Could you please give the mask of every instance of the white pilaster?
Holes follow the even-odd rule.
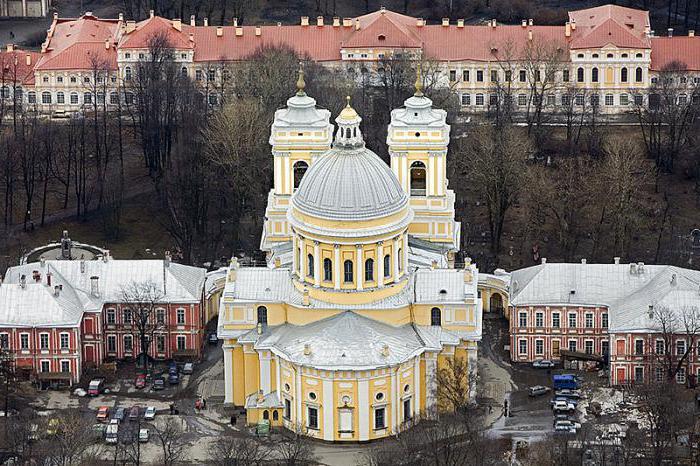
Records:
[[[258,353],[259,357],[260,377],[260,387],[263,391],[264,394],[268,394],[271,390],[271,372],[270,355],[266,351],[262,351]],[[262,353],[266,353],[265,355]]]
[[[360,380],[358,383],[358,398],[357,402],[359,434],[358,441],[369,440],[369,432],[371,420],[370,417],[369,388],[369,384],[368,380]]]
[[[433,154],[429,152],[428,155],[428,163],[426,173],[426,192],[427,196],[431,196],[436,194],[433,181],[433,177],[435,173],[435,158]]]
[[[225,375],[224,379],[225,383],[225,403],[233,403],[233,385],[236,381],[233,380],[233,369],[232,352],[232,348],[228,347],[223,348],[224,358],[224,367]]]
[[[333,275],[334,281],[334,289],[340,289],[341,285],[340,286],[341,280],[342,266],[340,258],[340,245],[335,243],[334,248]]]
[[[279,399],[282,400],[281,395],[281,375],[280,362],[280,358],[277,356],[275,356],[275,360],[276,364],[275,363],[276,377],[276,388],[277,394]]]
[[[300,424],[303,422],[302,407],[302,397],[301,370],[301,366],[295,366],[296,375],[295,378],[295,391],[294,395],[296,400],[296,412],[294,416],[292,416],[292,420]]]
[[[292,235],[293,242],[293,246],[292,251],[293,255],[292,260],[293,264],[292,265],[292,275],[293,275],[297,274],[298,268],[298,258],[299,252],[298,254],[299,243],[298,239],[296,235]]]
[[[274,161],[274,188],[275,194],[282,194],[282,161],[280,157],[275,156],[273,159]]]
[[[356,273],[356,283],[358,292],[363,290],[364,270],[363,252],[362,245],[359,243],[356,247],[356,256],[357,260]]]
[[[318,241],[314,241],[314,282],[315,286],[320,287],[321,281],[320,253],[320,245]]]
[[[399,252],[399,241],[398,237],[393,239],[393,267],[394,269],[393,274],[394,282],[398,282],[399,276],[399,261],[401,260]]]
[[[409,255],[408,244],[408,232],[406,231],[403,235],[403,256],[401,259],[403,262],[403,269],[404,273],[408,273],[408,259]]]
[[[395,368],[390,368],[391,374],[391,380],[390,378],[391,386],[391,394],[392,402],[391,406],[392,416],[392,425],[394,432],[398,431],[398,428],[401,423],[401,415],[398,408],[399,404],[400,396],[400,390],[397,389],[397,375],[398,367],[393,367]]]
[[[333,394],[333,380],[323,380],[323,436],[324,440],[331,441],[334,439],[334,411],[336,405]]]
[[[436,378],[437,362],[436,355],[426,353],[425,361],[426,361],[426,401],[426,409],[429,413],[435,406],[436,402],[436,391],[437,387],[436,382]]]
[[[416,356],[414,360],[414,401],[414,412],[417,415],[421,413],[420,401],[421,395],[420,365],[420,356]]]
[[[291,180],[291,175],[290,160],[289,153],[285,152],[283,156],[282,165],[284,173],[284,194],[292,194],[293,190],[293,184]]]
[[[377,278],[378,288],[384,288],[384,256],[383,241],[378,241],[377,258]]]

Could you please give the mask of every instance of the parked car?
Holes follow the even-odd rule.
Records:
[[[529,387],[528,392],[529,396],[532,397],[543,395],[551,391],[549,390],[552,390],[548,387],[538,385],[536,386]]]
[[[138,405],[131,407],[129,414],[129,420],[137,420],[139,417],[140,413],[140,409]]]
[[[577,376],[573,374],[559,374],[552,377],[553,384],[554,390],[569,389],[574,390],[579,388],[579,384],[580,382]]]
[[[104,378],[97,378],[90,381],[88,389],[88,394],[91,396],[97,396],[104,391],[105,382]]]
[[[135,383],[134,382],[135,388],[140,389],[144,388],[146,385],[146,377],[144,374],[140,374],[136,376]]]
[[[87,395],[87,391],[82,388],[78,387],[73,392],[74,395],[80,397],[84,397]]]
[[[578,400],[572,399],[570,399],[566,397],[555,396],[549,403],[553,406],[555,402],[559,401],[563,401],[572,404],[576,408],[578,404]]]
[[[61,422],[58,418],[53,418],[49,420],[46,432],[48,436],[57,435],[61,427]]]
[[[148,442],[150,437],[149,430],[145,428],[141,428],[139,432],[139,442],[143,443],[147,443]]]
[[[106,406],[102,406],[98,408],[98,409],[96,417],[99,421],[103,422],[107,422],[107,421],[109,417],[109,408]]]
[[[176,374],[178,373],[178,368],[177,363],[173,361],[169,365],[168,371],[169,375]]]
[[[565,435],[572,434],[576,434],[577,430],[577,429],[564,425],[559,425],[554,427],[554,433],[557,434],[561,434]]]
[[[113,418],[120,422],[124,420],[125,418],[126,413],[125,409],[126,408],[120,407],[116,409],[114,413]]]
[[[156,377],[158,378],[154,379],[153,386],[153,390],[163,390],[165,387],[165,381],[163,377]]]
[[[176,374],[170,374],[168,378],[168,381],[170,385],[175,385],[179,384],[179,376]]]
[[[553,404],[552,408],[555,413],[559,412],[570,413],[575,413],[576,407],[573,403],[562,400],[556,400]]]
[[[576,430],[581,428],[581,424],[575,421],[573,421],[569,419],[558,419],[554,421],[554,426],[555,430],[558,427],[567,426],[572,429]]]
[[[97,423],[92,426],[91,430],[95,437],[99,438],[103,438],[105,434],[105,432],[106,426],[101,423]]]
[[[218,344],[218,336],[215,334],[217,333],[210,333],[208,337],[208,343],[211,344],[215,345]]]
[[[555,364],[550,360],[537,360],[532,363],[532,367],[535,368],[553,368]]]
[[[155,418],[156,414],[156,408],[153,406],[148,406],[145,411],[144,415],[144,419],[148,420],[152,420]]]
[[[581,392],[578,390],[566,389],[562,389],[560,390],[556,390],[555,392],[555,396],[559,397],[563,397],[574,400],[577,400],[581,398]]]
[[[182,369],[182,374],[192,374],[193,372],[194,367],[193,363],[185,363]]]

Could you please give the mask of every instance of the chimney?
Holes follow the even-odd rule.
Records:
[[[614,257],[614,264],[619,265],[620,263],[620,259],[622,258],[618,257]]]
[[[541,260],[541,264],[546,264],[547,262],[547,261],[546,257],[542,257]]]
[[[91,296],[96,297],[100,296],[99,295],[99,277],[97,276],[92,276],[90,277],[91,289]]]
[[[51,272],[47,272],[46,276],[47,282],[47,286],[50,287],[51,287],[52,281],[52,276]]]
[[[433,269],[437,269],[438,268],[438,264],[437,260],[433,260],[431,264],[431,268]]]
[[[332,23],[333,27],[339,27],[340,25],[340,18],[336,16],[334,18],[333,16],[333,21]]]
[[[7,44],[6,51],[9,52],[13,52],[14,50],[14,44]]]
[[[343,27],[351,27],[352,25],[352,18],[343,18],[342,23]]]
[[[108,262],[110,258],[110,251],[106,249],[103,255],[103,262]]]
[[[20,287],[23,289],[27,288],[26,287],[26,275],[21,275],[20,280]]]
[[[275,268],[280,268],[281,266],[281,258],[279,257],[275,257],[274,264]]]
[[[571,22],[571,30],[574,31],[576,30],[576,22],[577,21],[573,20]]]
[[[81,273],[85,273],[86,268],[86,264],[84,259],[81,259],[80,262],[80,271]]]
[[[322,16],[317,16],[317,26],[324,26],[324,17]]]
[[[121,23],[125,22],[124,21],[124,15],[123,13],[119,13],[118,17],[118,21]]]
[[[238,18],[236,17],[237,18],[233,18],[233,26],[236,27],[238,26]]]
[[[164,257],[164,265],[165,267],[169,267],[171,263],[172,259],[172,256],[170,251],[166,251]]]
[[[58,12],[54,12],[53,14],[53,18],[54,20],[58,20],[59,17]]]
[[[360,20],[356,18],[355,21],[355,30],[359,30],[360,28]]]
[[[309,292],[308,288],[305,287],[303,290],[302,303],[305,306],[309,306],[310,304]]]
[[[570,37],[571,35],[571,24],[568,22],[566,22],[565,27],[565,37]]]
[[[238,261],[236,257],[232,257],[230,263],[228,275],[227,280],[231,282],[235,282],[237,278],[237,271],[239,267],[239,265]]]
[[[216,36],[218,37],[222,37],[223,35],[223,27],[219,26],[217,26],[216,31]]]
[[[634,263],[630,263],[630,274],[635,275],[637,272],[636,264]]]
[[[190,42],[194,42],[194,33],[190,32],[189,35],[189,40]]]
[[[173,28],[177,30],[178,31],[182,31],[182,23],[181,19],[173,19],[172,22]]]
[[[644,267],[644,263],[642,262],[638,262],[637,265],[637,273],[640,274],[644,273],[645,271]]]
[[[495,28],[497,25],[497,21],[496,19],[492,19],[491,24],[492,28]]]
[[[42,268],[44,268],[46,264],[46,259],[45,257],[41,257],[40,260],[40,264]]]
[[[261,28],[260,26],[256,26],[255,29],[255,35],[259,37],[260,35],[261,37]]]
[[[136,26],[136,22],[132,20],[128,20],[126,23],[126,33],[128,34],[134,31]]]
[[[527,26],[527,20],[525,19],[524,18],[521,22],[521,27],[526,28]]]
[[[528,20],[528,24],[529,26],[533,26],[534,22],[532,18],[531,18],[529,19]]]
[[[301,19],[301,26],[308,26],[309,24],[309,17],[307,16],[302,16]]]
[[[668,33],[668,37],[673,37],[673,28],[669,28],[667,29]]]
[[[196,19],[195,15],[191,15],[190,18],[190,26],[194,27],[195,25],[196,27]]]
[[[672,273],[670,284],[672,286],[676,286],[677,284],[677,277],[675,273],[673,275]]]
[[[648,316],[651,320],[654,316],[654,307],[651,303],[648,307]]]
[[[304,355],[309,356],[311,353],[311,349],[310,344],[306,343],[308,344],[304,344]]]
[[[689,30],[688,31],[688,36],[690,37],[694,37],[695,35],[695,30],[691,29]]]
[[[388,357],[390,354],[390,350],[388,345],[386,344],[384,344],[382,348],[381,355],[384,357]]]
[[[58,285],[54,287],[54,295],[55,297],[59,297],[61,288]]]
[[[528,40],[531,41],[533,40],[533,32],[532,30],[528,30]]]
[[[241,27],[236,27],[235,30],[235,35],[238,37],[243,36],[243,28]]]
[[[458,19],[457,22],[457,27],[460,28],[464,28],[464,19]]]
[[[416,23],[417,27],[423,27],[425,24],[425,22],[423,18],[417,18]]]
[[[442,26],[444,27],[448,27],[449,25],[449,18],[442,18]]]
[[[155,14],[154,16],[154,10],[150,10],[149,12],[150,18],[154,18]]]
[[[27,66],[31,66],[32,62],[31,56],[30,54],[26,54],[26,57],[25,62]]]
[[[108,50],[110,49],[110,46],[109,39],[105,39],[104,46],[105,44],[105,49]]]
[[[208,23],[208,18],[204,18],[203,23],[203,24],[206,28],[209,24]]]
[[[588,261],[584,258],[581,259],[581,264],[584,264],[584,266],[587,262]]]

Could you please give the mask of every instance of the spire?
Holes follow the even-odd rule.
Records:
[[[418,63],[416,71],[415,91],[414,95],[417,97],[421,97],[424,95],[422,90],[423,88],[423,83],[420,63]]]
[[[305,88],[304,73],[301,61],[299,64],[298,77],[298,79],[296,84],[297,88],[297,95],[302,96],[306,95],[304,90]]]

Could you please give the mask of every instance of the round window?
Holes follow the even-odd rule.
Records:
[[[312,400],[316,400],[317,396],[316,396],[315,392],[309,392],[308,397]]]
[[[421,133],[420,132],[416,132],[415,135],[415,137],[420,137]]]
[[[375,395],[375,399],[378,401],[380,401],[384,399],[384,394],[381,392],[380,392]]]
[[[350,396],[346,395],[344,395],[341,400],[344,405],[349,405],[351,401],[351,400]]]

